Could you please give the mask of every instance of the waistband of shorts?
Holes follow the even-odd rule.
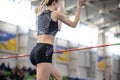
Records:
[[[53,47],[53,44],[45,43],[37,43],[37,45],[45,45]]]

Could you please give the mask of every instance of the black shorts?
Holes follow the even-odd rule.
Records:
[[[53,45],[44,43],[37,43],[36,45],[32,50],[30,54],[30,60],[33,65],[37,65],[37,64],[45,62],[52,63],[53,47]]]

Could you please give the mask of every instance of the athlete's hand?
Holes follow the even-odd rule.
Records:
[[[64,13],[63,7],[61,3],[59,3],[59,5],[58,10],[62,13]]]
[[[86,1],[87,0],[79,0],[79,6],[83,7],[81,6],[85,5]]]
[[[63,7],[61,3],[59,3],[59,7]]]

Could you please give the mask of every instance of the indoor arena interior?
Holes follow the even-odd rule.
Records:
[[[53,51],[52,62],[51,64],[59,71],[62,76],[62,80],[120,80],[120,0],[86,0],[86,1],[81,8],[79,21],[75,28],[72,28],[68,25],[63,22],[62,21],[61,29],[59,30],[54,38],[54,42],[53,44],[54,46]],[[0,0],[0,80],[37,80],[37,70],[36,66],[31,63],[30,60],[30,54],[37,42],[37,34],[36,19],[35,8],[39,5],[42,0]],[[63,13],[65,17],[72,21],[75,19],[76,10],[77,10],[78,3],[81,4],[77,1],[83,1],[81,0],[59,0],[59,1],[62,5],[64,9]],[[48,80],[54,80],[54,76],[50,76]]]

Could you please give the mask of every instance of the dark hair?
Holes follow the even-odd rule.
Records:
[[[53,1],[58,2],[58,0],[42,0],[40,4],[35,10],[35,12],[36,14],[44,8],[44,7],[52,5],[53,2],[55,2]]]
[[[51,5],[53,1],[58,2],[58,0],[49,0],[47,4],[45,5],[50,6]]]

